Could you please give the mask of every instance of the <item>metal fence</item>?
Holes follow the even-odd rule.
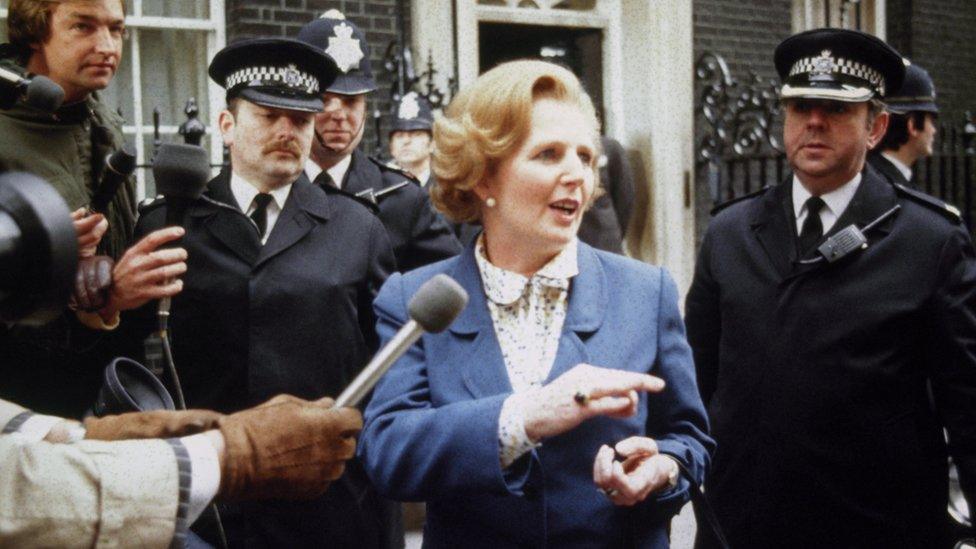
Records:
[[[782,181],[790,171],[783,148],[776,136],[780,133],[778,83],[774,80],[763,80],[752,73],[745,83],[732,78],[726,63],[719,55],[704,53],[696,64],[696,88],[698,100],[696,107],[697,137],[696,152],[699,177],[704,179],[712,204],[718,204]],[[918,162],[913,171],[913,184],[919,189],[958,207],[968,227],[973,227],[976,187],[976,118],[967,112],[964,119],[955,124],[951,120],[941,125],[937,136],[933,155]]]

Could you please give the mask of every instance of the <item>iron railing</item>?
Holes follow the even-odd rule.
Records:
[[[695,68],[698,103],[696,107],[696,154],[699,177],[704,178],[713,205],[782,181],[790,171],[784,151],[776,136],[779,110],[778,83],[774,80],[763,80],[753,73],[745,83],[733,79],[722,57],[712,53],[705,53],[699,58]],[[933,156],[918,161],[913,172],[913,184],[919,189],[958,207],[968,227],[973,227],[976,204],[976,118],[968,111],[962,124],[944,123],[938,132]]]

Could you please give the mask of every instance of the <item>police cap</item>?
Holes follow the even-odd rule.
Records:
[[[420,130],[431,132],[433,123],[433,114],[431,104],[427,99],[415,92],[412,91],[402,96],[393,106],[393,120],[390,132]]]
[[[319,18],[310,22],[300,30],[297,38],[324,52],[334,59],[339,69],[339,75],[324,91],[345,95],[355,95],[364,94],[376,90],[377,86],[372,74],[369,56],[369,48],[364,34],[353,22],[346,20],[344,14],[332,8]]]
[[[774,58],[775,65],[783,84],[781,95],[782,99],[795,98],[823,99],[846,102],[863,102],[875,97],[884,98],[889,91],[899,88],[904,77],[905,68],[900,54],[880,39],[872,35],[858,31],[844,29],[824,28],[803,32],[789,37],[779,44],[775,51]]]
[[[886,101],[889,109],[893,112],[903,114],[913,111],[918,111],[934,113],[938,114],[939,110],[935,102],[936,94],[934,83],[928,72],[916,64],[911,63],[906,58],[905,62],[907,66],[904,81],[901,87],[890,94]]]
[[[338,73],[336,63],[322,51],[296,40],[284,38],[259,38],[236,42],[225,47],[214,56],[208,71],[211,78],[227,90],[227,100],[240,97],[259,105],[270,107],[309,112],[319,112],[323,110],[320,92],[329,85]]]

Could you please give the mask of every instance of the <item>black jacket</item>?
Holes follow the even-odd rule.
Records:
[[[387,229],[399,270],[403,272],[459,254],[462,249],[446,221],[432,208],[427,190],[421,187],[418,183],[401,172],[371,158],[358,150],[352,153],[352,161],[341,186],[344,191],[354,194],[371,189],[378,194],[379,217]],[[386,188],[390,192],[383,193]]]
[[[623,243],[631,216],[635,195],[634,178],[624,150],[620,143],[611,138],[603,137],[601,140],[606,163],[600,170],[600,183],[605,192],[585,213],[581,222],[578,235],[580,240],[596,248],[617,253],[623,253]]]
[[[367,361],[377,345],[372,299],[394,266],[386,232],[375,215],[353,198],[315,188],[303,174],[295,183],[265,246],[261,246],[256,227],[238,208],[229,187],[229,175],[225,172],[210,182],[206,197],[188,208],[185,225],[187,232],[181,244],[189,251],[183,291],[173,299],[170,327],[174,360],[180,375],[188,406],[230,412],[256,405],[281,392],[309,399],[338,395]],[[224,506],[224,524],[230,538],[246,546],[383,547],[385,503],[376,497],[356,463],[350,463],[346,475],[320,499],[308,502],[265,502]],[[128,340],[137,341],[154,327],[155,302],[122,321],[129,329],[142,328]],[[139,220],[136,232],[141,235],[164,225],[165,203],[148,207]]]
[[[907,186],[914,186],[891,161],[886,158],[879,152],[872,152],[868,154],[867,160],[869,164],[892,184],[899,184]]]
[[[791,200],[791,179],[724,208],[713,218],[704,239],[686,306],[689,340],[693,348],[700,387],[718,446],[706,485],[708,495],[733,547],[943,547],[947,540],[947,449],[956,459],[966,494],[976,494],[976,255],[967,229],[941,202],[911,190],[893,187],[868,166],[855,196],[830,233],[855,222],[861,228],[898,204],[901,210],[867,234],[868,246],[836,262],[796,265],[796,232]],[[935,410],[928,399],[927,382],[933,387]],[[942,428],[947,428],[951,444],[947,447]]]

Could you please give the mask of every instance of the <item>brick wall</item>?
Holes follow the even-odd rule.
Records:
[[[910,24],[911,32],[910,42],[904,47],[903,53],[927,69],[935,80],[943,122],[960,125],[964,110],[976,111],[976,36],[972,33],[976,25],[976,3],[971,0],[910,0],[911,16]]]
[[[771,56],[777,44],[791,33],[792,0],[753,0],[745,3],[738,0],[695,0],[693,8],[693,48],[696,62],[704,52],[718,53],[727,63],[734,79],[745,82],[753,72],[765,80],[777,77]],[[696,175],[696,214],[697,234],[701,237],[710,218],[709,211],[712,205],[711,191],[703,169],[698,169]],[[696,144],[704,130],[701,116],[696,111]],[[777,127],[772,131],[779,137],[782,131]]]
[[[365,33],[370,50],[371,66],[379,88],[369,96],[367,128],[362,147],[370,153],[374,153],[376,133],[371,113],[378,108],[384,115],[389,112],[389,91],[391,87],[391,77],[384,68],[382,59],[388,44],[397,37],[397,24],[396,11],[398,0],[226,0],[226,26],[228,43],[245,38],[283,36],[294,37],[303,25],[330,9],[339,9]],[[410,27],[409,15],[410,7],[409,0],[401,0],[406,17],[405,27],[408,34]]]
[[[791,32],[791,0],[754,0],[746,3],[736,0],[696,0],[693,7],[694,33],[694,52],[696,60],[704,51],[720,54],[728,63],[735,78],[745,78],[751,70],[764,77],[776,77],[772,59],[772,53],[776,45]]]

